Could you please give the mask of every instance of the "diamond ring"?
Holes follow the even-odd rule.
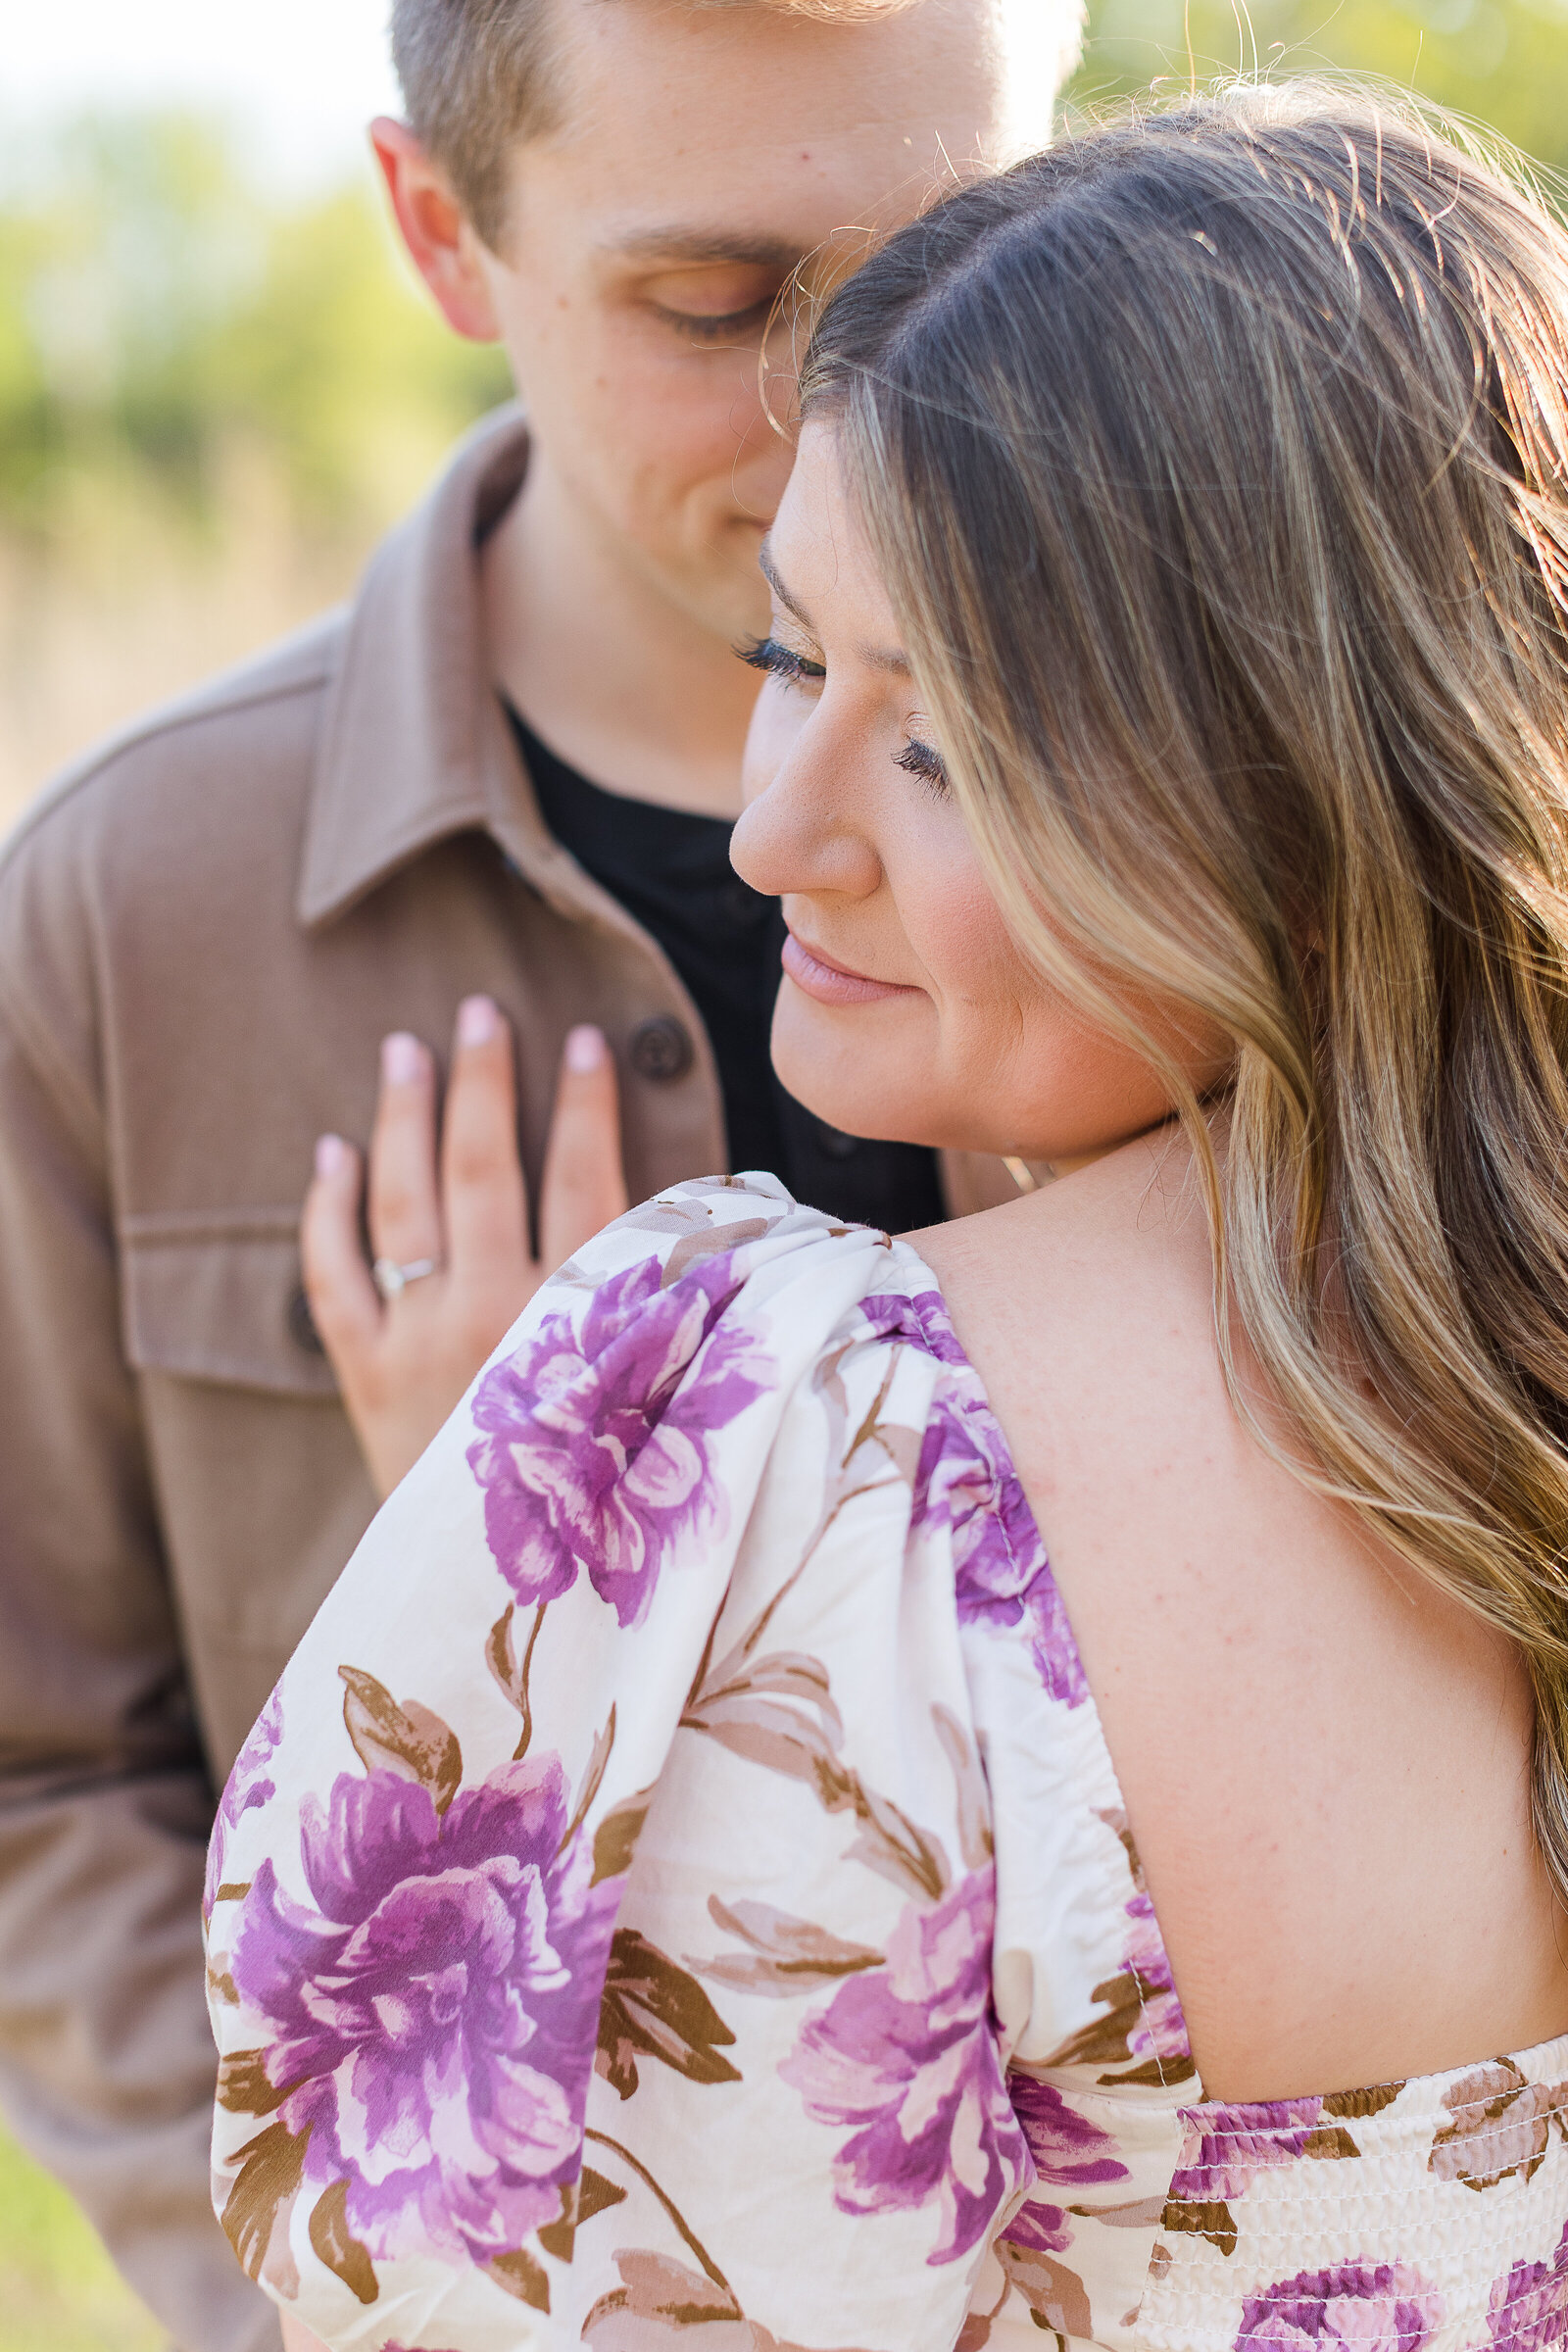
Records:
[[[377,1257],[372,1266],[372,1278],[383,1300],[390,1302],[409,1285],[439,1270],[441,1261],[435,1257],[427,1257],[400,1264],[386,1257]]]

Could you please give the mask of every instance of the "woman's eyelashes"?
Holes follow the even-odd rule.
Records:
[[[736,648],[739,659],[757,670],[794,684],[815,685],[823,680],[826,673],[824,664],[810,660],[775,638],[770,636],[746,642]]]
[[[929,787],[935,794],[944,795],[948,789],[948,777],[945,762],[935,749],[912,737],[895,758],[895,764]]]
[[[734,648],[739,659],[759,671],[793,685],[814,688],[826,678],[826,664],[804,655],[773,636],[746,641]],[[921,740],[911,737],[894,757],[894,764],[928,787],[939,798],[948,792],[947,768],[939,752]]]

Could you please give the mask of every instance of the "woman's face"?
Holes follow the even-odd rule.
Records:
[[[844,491],[833,427],[810,423],[763,555],[773,598],[771,632],[758,660],[767,672],[751,729],[744,776],[748,805],[733,837],[734,865],[758,891],[782,897],[789,934],[772,1035],[773,1059],[785,1086],[823,1119],[850,1133],[1068,1164],[1114,1147],[1167,1116],[1169,1104],[1150,1066],[1083,1018],[1037,975],[1012,942],[947,784],[930,723],[919,708],[896,624],[868,544]],[[1213,1050],[1184,1054],[1200,1084],[1217,1072]],[[1132,1007],[1170,1039],[1152,1005]]]

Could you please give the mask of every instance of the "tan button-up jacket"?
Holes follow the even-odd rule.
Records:
[[[16,834],[0,870],[0,2086],[17,2129],[82,2200],[133,2282],[189,2352],[250,2352],[277,2341],[273,2312],[237,2269],[207,2204],[213,2060],[204,2011],[198,1903],[214,1792],[291,1650],[366,1527],[373,1498],[303,1304],[295,1227],[318,1133],[368,1134],[380,1035],[398,1026],[441,1044],[464,993],[488,990],[516,1024],[524,1160],[537,1184],[560,1044],[573,1020],[600,1022],[620,1065],[628,1182],[634,1199],[725,1162],[721,1098],[702,1022],[662,952],[544,830],[484,660],[474,544],[515,492],[527,458],[521,419],[506,411],[470,437],[428,501],[377,553],[356,604],[138,727],[65,778]],[[982,1166],[948,1170],[955,1207],[1009,1191]]]

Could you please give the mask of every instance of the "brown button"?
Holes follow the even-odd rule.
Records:
[[[316,1355],[324,1355],[324,1346],[303,1286],[296,1286],[287,1302],[286,1323],[291,1338],[303,1351]]]
[[[630,1058],[633,1069],[641,1077],[660,1084],[680,1078],[691,1068],[694,1058],[693,1042],[684,1024],[670,1014],[657,1014],[641,1022],[631,1034]]]

